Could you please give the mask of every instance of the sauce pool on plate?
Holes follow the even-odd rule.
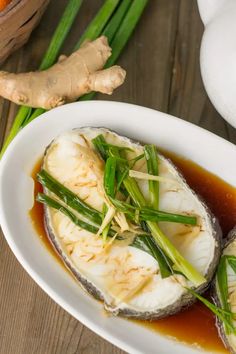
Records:
[[[210,352],[215,351],[215,352],[228,353],[218,335],[217,329],[215,325],[215,316],[205,306],[198,302],[188,309],[178,314],[159,320],[151,322],[145,321],[134,321],[146,327],[191,345],[196,345]],[[225,182],[216,176],[205,170],[191,161],[187,160],[172,153],[164,152],[164,155],[172,160],[182,173],[192,189],[203,198],[210,209],[220,222],[224,238],[236,224],[236,189]],[[55,251],[48,239],[44,228],[43,215],[43,205],[35,202],[33,207],[30,211],[30,216],[33,224],[38,234],[45,246],[53,256],[57,259],[60,264],[63,264],[61,260]],[[35,196],[42,191],[41,185],[37,182],[36,177],[38,171],[40,170],[41,160],[35,165],[31,175],[35,182]]]
[[[29,212],[29,215],[31,219],[31,221],[39,237],[47,249],[54,258],[69,272],[66,267],[65,267],[63,262],[54,249],[49,240],[47,236],[47,234],[44,227],[44,209],[42,204],[38,202],[35,201],[33,207]],[[41,168],[42,160],[40,159],[35,165],[32,171],[31,176],[33,178],[34,182],[34,201],[38,193],[42,193],[43,189],[41,185],[37,180],[37,174],[40,170]]]

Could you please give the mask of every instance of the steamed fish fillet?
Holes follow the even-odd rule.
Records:
[[[227,277],[228,293],[228,297],[227,301],[230,309],[232,313],[236,314],[236,273],[232,268],[227,262],[226,269]],[[223,341],[232,353],[236,353],[236,333],[227,333],[226,329],[224,324],[217,319],[219,332]],[[226,240],[225,246],[223,250],[222,256],[232,256],[236,257],[236,228],[231,231]],[[217,304],[222,307],[221,299],[218,288],[217,277],[214,282],[214,297]],[[235,315],[232,321],[233,326],[236,330],[236,320]]]
[[[113,313],[133,317],[147,319],[163,317],[176,312],[193,301],[192,295],[187,292],[185,286],[194,287],[182,274],[173,275],[163,279],[160,274],[158,262],[149,254],[131,246],[132,236],[125,241],[115,240],[110,244],[104,245],[102,237],[95,235],[76,226],[61,212],[45,206],[45,223],[49,238],[67,265],[86,290],[94,296],[104,301],[105,308]],[[196,215],[198,219],[198,225],[193,227],[188,225],[160,222],[159,226],[179,251],[207,280],[197,291],[201,291],[207,286],[213,275],[219,257],[220,247],[220,231],[217,221],[209,212],[205,205],[189,187],[172,163],[167,159],[159,154],[159,175],[165,179],[160,185],[160,209],[169,212],[188,215]],[[143,153],[143,146],[106,129],[87,127],[66,132],[55,139],[46,150],[43,164],[43,168],[61,183],[75,193],[88,204],[101,212],[106,198],[103,187],[104,163],[95,150],[91,141],[99,134],[103,134],[107,142],[114,145],[129,147],[133,151],[127,151],[127,155],[130,159]],[[141,190],[147,199],[149,198],[147,181],[137,180]],[[134,169],[143,172],[147,172],[145,160],[141,159],[135,164]],[[53,194],[46,190],[47,194],[55,198]]]

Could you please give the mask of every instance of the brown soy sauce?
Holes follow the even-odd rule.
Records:
[[[34,204],[32,208],[29,212],[29,215],[31,219],[31,221],[39,237],[44,245],[53,257],[68,271],[60,257],[59,257],[57,253],[47,236],[44,225],[44,211],[43,204],[39,203],[35,199],[38,193],[42,193],[43,189],[41,185],[37,180],[37,174],[40,170],[41,169],[42,159],[40,159],[35,165],[31,173],[31,176],[34,181]]]
[[[227,353],[217,331],[215,324],[215,316],[204,306],[199,301],[188,309],[180,313],[167,318],[151,322],[145,321],[135,321],[144,326],[167,336],[172,337],[179,341],[192,345],[196,345],[210,352],[216,352]],[[194,191],[202,197],[213,213],[218,218],[223,232],[223,236],[226,237],[228,232],[236,225],[236,189],[225,182],[216,176],[207,171],[191,161],[178,156],[172,153],[164,152],[164,155],[172,160],[182,173],[190,186]],[[33,208],[30,211],[30,216],[34,226],[38,234],[45,246],[54,257],[61,263],[62,263],[48,239],[44,228],[43,213],[43,206],[35,201]],[[36,179],[36,173],[40,170],[41,160],[35,166],[32,172],[32,177],[35,182],[35,195],[43,189]]]

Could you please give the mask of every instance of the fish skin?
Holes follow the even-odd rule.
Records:
[[[197,299],[191,294],[186,292],[173,304],[168,306],[163,309],[156,311],[139,312],[135,310],[127,308],[113,309],[105,304],[104,303],[106,309],[114,314],[130,318],[145,320],[153,320],[163,318],[174,314],[191,306]],[[104,302],[104,297],[101,291],[90,281],[79,272],[77,270],[69,260],[66,254],[62,249],[56,238],[50,225],[50,218],[48,212],[48,208],[44,205],[45,221],[45,228],[49,239],[52,245],[66,266],[72,273],[85,291],[86,291],[95,298]],[[165,158],[172,166],[177,171],[183,182],[193,193],[201,203],[206,211],[208,216],[211,221],[214,240],[215,238],[215,251],[214,256],[209,266],[207,274],[205,275],[207,282],[203,284],[195,290],[199,293],[203,293],[209,286],[209,284],[213,276],[220,257],[222,245],[221,246],[222,234],[218,220],[213,215],[200,196],[190,189],[185,179],[169,158]],[[136,144],[142,146],[139,142],[129,138],[120,136],[128,141]],[[44,156],[47,155],[48,150],[55,140],[55,138],[46,149]],[[101,129],[101,133],[109,130],[105,128],[90,128],[93,129]],[[83,128],[79,128],[79,131],[83,131],[83,129],[88,129],[88,127]],[[73,131],[77,131],[76,127]],[[43,192],[46,192],[45,188]]]

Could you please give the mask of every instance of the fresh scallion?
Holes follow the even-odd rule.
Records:
[[[136,236],[132,244],[130,246],[135,247],[150,254],[158,263],[160,271],[162,278],[164,278],[169,277],[172,273],[171,267],[170,267],[166,258],[162,251],[155,243],[150,235],[140,235]]]
[[[104,136],[101,134],[92,139],[92,142],[95,148],[101,156],[105,162],[108,156],[108,149],[106,144],[103,143],[106,143]]]
[[[130,148],[125,146],[119,146],[112,144],[111,144],[101,141],[101,144],[107,147],[108,148],[114,149],[118,149],[120,151],[134,151]]]
[[[111,56],[108,60],[105,66],[107,68],[111,66],[115,63],[126,44],[134,30],[146,6],[148,2],[148,0],[133,0],[131,5],[129,8],[112,41],[111,40],[112,54]]]
[[[132,0],[122,0],[120,5],[116,11],[115,12],[111,19],[107,24],[102,33],[103,35],[107,37],[109,44],[113,38],[115,34],[127,12],[127,11],[131,4]]]
[[[87,204],[78,197],[78,196],[63,185],[54,178],[45,170],[42,170],[37,174],[37,178],[40,183],[50,191],[56,195],[66,204],[70,207],[86,217],[88,219],[96,224],[100,225],[102,221],[102,214],[98,211]]]
[[[124,17],[121,23],[118,24],[117,28],[113,31],[115,34],[112,39],[110,45],[112,48],[112,54],[106,63],[105,68],[112,67],[110,66],[114,65],[121,53],[129,39],[135,28],[149,0],[132,0],[132,3]],[[91,100],[96,93],[92,92],[83,96],[78,100]],[[110,21],[113,22],[113,16]]]
[[[102,233],[103,242],[105,243],[107,239],[108,234],[110,226],[110,224],[108,224],[104,229]],[[104,219],[108,210],[108,209],[105,203],[103,205],[103,219]]]
[[[94,18],[90,23],[81,37],[77,43],[74,49],[75,50],[79,49],[79,48],[84,41],[89,40],[93,40],[97,38],[101,33],[103,29],[106,25],[117,6],[120,1],[121,0],[106,0]]]
[[[107,195],[108,196],[114,198],[115,194],[115,183],[116,165],[116,159],[113,157],[109,157],[106,161],[104,175],[104,186],[105,192]]]
[[[147,170],[149,174],[153,175],[158,176],[158,157],[156,147],[155,145],[145,145],[144,148],[144,153],[147,165]],[[159,209],[159,182],[157,181],[150,180],[148,181],[149,185],[150,205],[155,209]]]
[[[228,286],[227,267],[227,260],[226,256],[222,256],[219,263],[217,270],[216,279],[217,277],[217,283],[216,285],[219,296],[220,302],[223,309],[227,311],[230,311],[230,306],[228,302],[228,296],[229,298],[228,290]],[[230,328],[228,325],[225,329],[227,334],[229,334]],[[232,323],[232,319],[231,316],[227,316],[229,317],[227,318],[228,322]]]
[[[68,35],[73,23],[82,4],[83,0],[69,0],[64,12],[51,40],[48,48],[46,52],[40,65],[39,70],[45,70],[52,66],[57,59],[60,50]]]
[[[233,270],[236,275],[236,257],[232,255],[228,255],[226,256],[227,260],[227,261],[230,266]]]
[[[143,157],[144,159],[144,154],[141,154],[130,160],[131,164],[130,165],[130,169],[132,169],[136,163],[138,161],[142,159]]]
[[[80,219],[68,208],[52,198],[42,193],[38,193],[37,197],[36,198],[37,201],[46,205],[59,211],[68,217],[73,223],[79,227],[92,233],[97,234],[99,230],[99,226],[90,224]],[[107,236],[112,237],[113,237],[118,233],[113,230],[113,229],[109,228],[107,235]],[[116,239],[120,240],[124,239],[121,236],[117,236]]]
[[[155,240],[165,253],[172,261],[178,271],[179,271],[196,286],[199,286],[206,282],[206,281],[205,277],[184,258],[174,246],[168,238],[161,230],[159,226],[154,222],[150,221],[147,221],[147,224]]]
[[[113,204],[117,209],[118,210],[126,214],[132,219],[134,219],[134,215],[136,210],[139,210],[140,214],[140,219],[146,221],[148,220],[157,222],[162,221],[178,223],[180,223],[193,226],[197,225],[197,218],[194,216],[184,215],[172,213],[170,213],[158,210],[148,207],[137,208],[127,203],[114,198],[110,198],[110,199]]]
[[[86,222],[81,220],[73,213],[66,207],[61,204],[52,198],[44,194],[40,193],[37,194],[36,200],[41,203],[45,204],[50,207],[59,211],[65,215],[77,226],[90,232],[95,234],[98,232],[99,228]]]
[[[230,322],[229,317],[231,317],[234,315],[229,311],[225,310],[217,306],[206,299],[192,289],[188,288],[186,288],[187,290],[201,302],[212,312],[221,320],[228,332],[226,333],[232,333],[236,334],[236,330],[233,325],[231,321]]]
[[[217,281],[216,282],[216,286],[218,297],[219,298],[222,309],[226,312],[226,318],[228,322],[231,326],[224,322],[226,335],[232,333],[233,320],[234,318],[232,312],[231,314],[231,309],[229,299],[228,281],[227,266],[230,266],[236,275],[236,257],[232,255],[223,255],[220,260],[217,270],[216,277]]]
[[[162,221],[180,223],[193,226],[197,225],[197,217],[193,216],[177,214],[173,213],[165,212],[160,210],[156,210],[148,207],[145,207],[141,209],[141,218],[144,220],[155,221],[157,222]]]

